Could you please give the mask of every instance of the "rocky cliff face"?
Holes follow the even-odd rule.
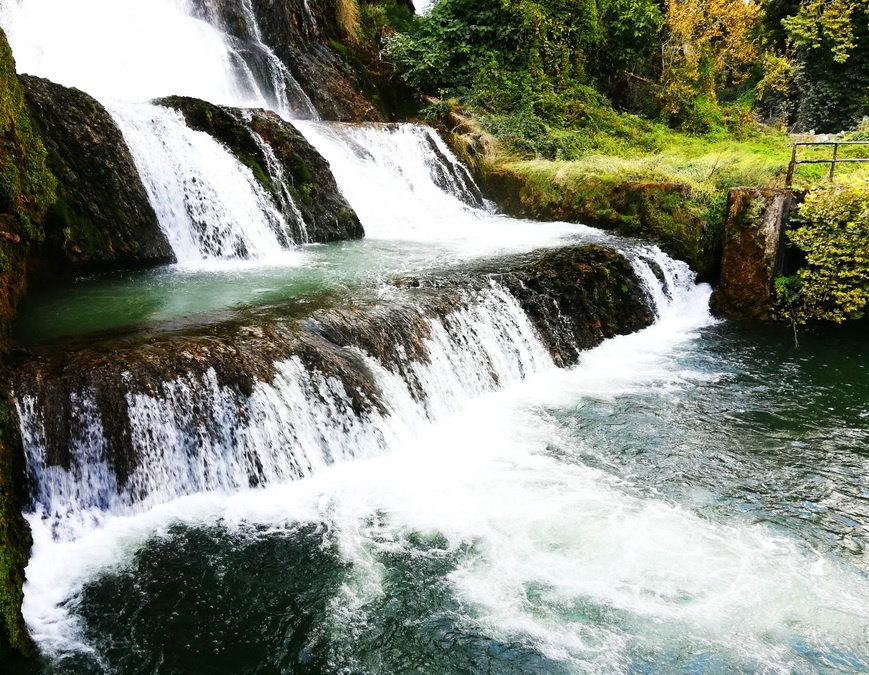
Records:
[[[169,97],[155,102],[179,110],[191,128],[208,133],[229,148],[253,173],[284,211],[287,222],[294,223],[296,241],[322,243],[364,237],[364,232],[357,216],[339,190],[328,163],[304,138],[294,127],[273,113],[261,110],[243,110],[218,106],[195,99],[183,97]]]
[[[173,253],[161,230],[122,135],[109,114],[96,100],[81,91],[61,86],[41,78],[21,76],[25,95],[48,150],[48,165],[58,180],[57,199],[49,209],[44,222],[45,241],[37,257],[38,263],[49,271],[78,272],[86,270],[157,264],[173,261]]]
[[[55,179],[47,167],[46,151],[26,104],[11,52],[4,33],[0,29],[0,368],[8,370],[8,330],[18,302],[25,289],[25,261],[32,247],[38,245],[42,238],[41,223],[46,211],[55,198]],[[13,410],[5,389],[0,394],[0,664],[7,663],[16,654],[29,653],[32,648],[20,611],[25,568],[30,548],[30,533],[21,514],[19,496],[23,489],[22,453]]]
[[[201,17],[222,25],[227,32],[243,43],[249,44],[254,34],[277,55],[310,99],[323,119],[335,121],[394,121],[405,116],[408,111],[415,108],[412,91],[398,78],[389,64],[381,55],[379,42],[385,29],[375,24],[364,27],[360,24],[360,5],[354,0],[251,0],[247,3],[236,0],[196,0],[195,6]],[[406,19],[410,18],[412,9],[405,0],[382,3],[402,12]]]

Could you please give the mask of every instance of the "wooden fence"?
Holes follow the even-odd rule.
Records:
[[[797,142],[793,144],[792,157],[788,169],[785,186],[791,187],[796,167],[801,164],[830,164],[828,179],[831,183],[834,179],[835,169],[838,163],[869,162],[869,157],[858,158],[844,157],[839,158],[839,146],[869,146],[869,141],[827,141],[825,142]],[[798,147],[802,147],[818,146],[832,146],[833,152],[832,157],[827,159],[809,159],[797,160]]]

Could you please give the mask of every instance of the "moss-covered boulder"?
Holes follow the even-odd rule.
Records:
[[[249,167],[255,176],[280,204],[288,197],[292,204],[285,214],[289,222],[294,224],[296,241],[322,243],[364,237],[364,231],[358,218],[340,191],[328,163],[293,126],[274,113],[262,110],[244,110],[219,106],[188,97],[168,97],[154,102],[180,111],[191,128],[206,132],[228,147],[242,163]],[[299,214],[303,222],[297,222]]]
[[[1,348],[5,345],[12,316],[25,287],[24,264],[32,245],[41,243],[43,237],[42,224],[46,211],[55,200],[56,181],[48,167],[46,150],[26,102],[13,57],[4,33],[0,29],[0,344]]]
[[[4,663],[32,654],[33,646],[22,619],[21,608],[26,567],[32,542],[29,529],[22,515],[24,475],[23,457],[14,408],[7,392],[0,394],[0,671]]]
[[[122,134],[104,107],[90,96],[78,90],[62,86],[41,78],[21,76],[26,98],[48,150],[48,166],[58,179],[57,199],[48,211],[45,221],[45,240],[37,260],[49,271],[64,272],[166,263],[173,260],[173,253],[161,229]]]
[[[619,253],[601,246],[591,245],[552,250],[540,255],[519,273],[508,271],[497,275],[517,299],[548,345],[556,363],[567,366],[577,363],[581,352],[596,346],[608,338],[637,331],[652,324],[655,318],[648,296],[630,263]]]

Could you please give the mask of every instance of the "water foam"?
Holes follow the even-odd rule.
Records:
[[[528,250],[535,247],[552,246],[579,239],[593,241],[607,238],[598,230],[575,224],[529,222],[496,215],[487,206],[468,172],[432,128],[413,124],[389,125],[355,125],[295,122],[308,141],[327,159],[342,190],[359,217],[369,238],[424,243],[442,247],[449,254],[467,257]]]
[[[527,351],[525,372],[510,358],[510,387],[481,386],[461,368],[420,366],[448,408],[424,412],[393,372],[380,371],[384,387],[398,390],[388,398],[411,423],[380,456],[325,468],[306,480],[233,494],[211,493],[179,498],[137,515],[118,515],[73,541],[56,541],[42,518],[31,516],[36,543],[29,573],[25,610],[30,626],[44,648],[88,649],[64,603],[89,579],[126,563],[143,543],[176,523],[204,526],[218,522],[230,530],[254,522],[279,530],[299,522],[322,523],[337,539],[343,559],[352,565],[354,581],[344,586],[334,617],[338,634],[351,635],[372,619],[366,612],[383,593],[384,564],[376,553],[406,548],[419,556],[417,534],[437,533],[447,540],[431,555],[465,551],[446,580],[463,609],[458,622],[483,629],[492,639],[529,645],[551,658],[594,672],[623,672],[646,658],[661,665],[678,652],[678,664],[703,669],[739,668],[781,673],[807,669],[800,644],[831,654],[844,653],[853,665],[868,657],[857,649],[869,628],[869,580],[855,569],[767,526],[746,521],[708,519],[663,498],[637,494],[630,482],[568,458],[581,451],[585,440],[559,424],[552,410],[569,410],[587,398],[618,397],[642,389],[685,387],[710,375],[678,360],[712,318],[698,310],[709,300],[707,287],[696,287],[683,298],[683,312],[659,308],[663,319],[645,331],[612,340],[585,354],[576,369],[550,368],[543,353]]]

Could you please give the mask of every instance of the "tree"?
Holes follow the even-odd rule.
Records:
[[[862,0],[764,0],[762,22],[766,50],[792,63],[792,85],[786,97],[764,102],[767,107],[778,107],[795,130],[826,132],[837,132],[852,127],[869,114],[869,4]]]
[[[675,123],[695,131],[706,131],[715,126],[720,116],[719,93],[722,87],[741,83],[748,77],[759,56],[755,41],[755,29],[759,15],[758,0],[668,0],[665,15],[665,38],[662,45],[662,84],[661,97],[665,113]]]

